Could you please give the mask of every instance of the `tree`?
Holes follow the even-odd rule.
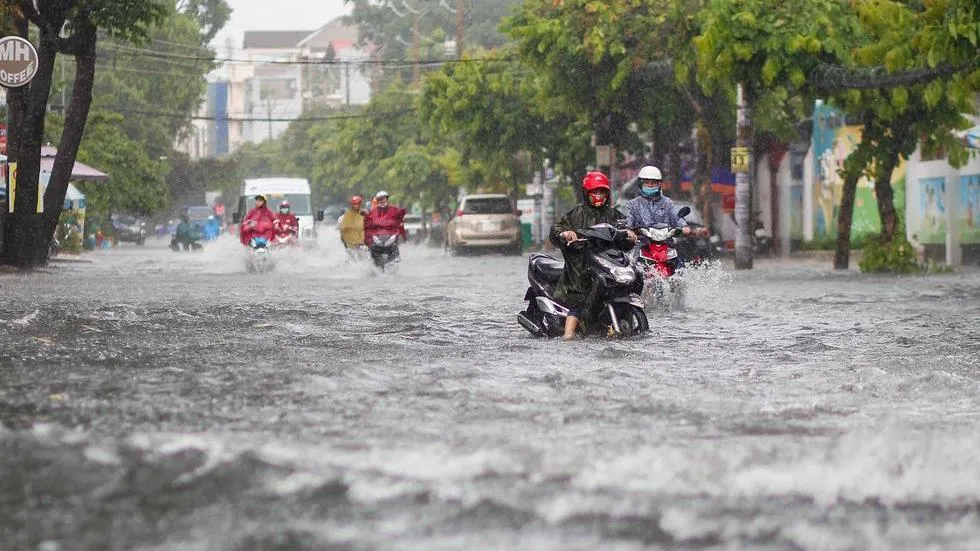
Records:
[[[46,261],[47,252],[65,197],[69,180],[91,107],[96,65],[96,49],[99,31],[128,40],[146,40],[149,26],[167,16],[169,6],[161,0],[66,0],[46,2],[36,6],[32,0],[3,0],[0,6],[13,21],[20,36],[27,37],[29,23],[38,28],[38,73],[29,85],[12,91],[9,95],[11,106],[9,156],[18,162],[18,190],[14,212],[6,224],[0,262],[28,269]],[[75,75],[70,102],[65,110],[65,125],[58,144],[58,152],[43,200],[44,213],[35,213],[40,173],[40,156],[55,60],[59,53],[75,56]],[[71,33],[61,37],[63,29]]]
[[[980,70],[969,68],[971,62],[976,65],[976,47],[980,37],[980,22],[970,14],[974,8],[946,2],[937,2],[921,6],[890,0],[877,0],[856,6],[870,42],[856,50],[858,61],[865,67],[883,66],[888,73],[868,75],[867,80],[882,80],[895,73],[914,73],[921,67],[935,68],[941,65],[963,68],[948,74],[924,73],[920,79],[907,81],[908,85],[891,81],[879,86],[835,91],[830,100],[863,123],[860,151],[852,162],[846,164],[842,202],[838,223],[838,237],[834,263],[836,269],[848,269],[851,221],[856,183],[864,173],[873,179],[881,224],[881,236],[871,247],[890,247],[897,239],[900,246],[908,246],[904,236],[896,233],[901,224],[894,202],[891,181],[893,171],[902,158],[908,158],[921,143],[928,149],[944,148],[951,164],[957,167],[966,161],[964,149],[951,133],[970,124],[961,114],[974,111],[973,95],[980,87]]]
[[[435,135],[453,136],[453,141],[467,159],[475,157],[484,161],[495,173],[508,176],[515,187],[529,176],[526,172],[542,165],[545,156],[556,160],[557,153],[565,148],[561,142],[563,128],[567,127],[572,117],[554,114],[545,117],[540,111],[542,90],[539,81],[522,67],[505,62],[509,52],[505,51],[499,55],[489,54],[480,56],[489,63],[467,63],[447,66],[442,72],[429,75],[420,99],[421,114]],[[522,151],[530,157],[530,166],[522,166],[520,160]],[[506,63],[492,63],[499,60]]]
[[[201,44],[205,45],[211,42],[225,25],[231,16],[232,11],[226,0],[178,0],[177,11],[191,15],[198,23]]]

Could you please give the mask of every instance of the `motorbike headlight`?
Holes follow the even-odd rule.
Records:
[[[619,267],[611,270],[612,275],[618,283],[629,283],[633,281],[636,277],[636,273],[634,269],[630,268],[623,267]]]
[[[710,242],[714,244],[716,244],[720,242],[721,240],[719,236],[717,235],[712,235],[709,239]]]

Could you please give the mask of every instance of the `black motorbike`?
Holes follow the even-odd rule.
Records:
[[[625,239],[625,231],[608,224],[600,224],[577,232],[578,239],[568,246],[583,250],[593,286],[582,312],[579,330],[589,334],[612,336],[632,336],[648,330],[649,326],[641,296],[644,284],[642,273],[621,245]],[[528,267],[529,286],[524,298],[528,303],[526,309],[517,314],[518,323],[534,336],[556,337],[562,335],[569,310],[554,298],[554,292],[564,267],[563,262],[544,254],[537,253],[530,256]]]
[[[198,251],[203,249],[203,244],[201,243],[199,238],[187,239],[179,239],[175,236],[173,236],[170,245],[171,250],[176,252],[192,250],[193,251]]]
[[[370,246],[370,255],[375,267],[384,272],[391,263],[400,261],[400,256],[398,244],[399,234],[380,234],[372,236],[372,242]]]

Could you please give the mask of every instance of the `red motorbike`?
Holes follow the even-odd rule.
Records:
[[[275,233],[272,244],[275,248],[294,247],[299,246],[298,235],[298,228],[294,226],[286,224],[282,224],[277,221],[275,225]]]
[[[638,232],[644,243],[640,249],[637,261],[643,270],[645,283],[642,297],[648,308],[656,302],[666,311],[681,305],[683,298],[682,282],[676,277],[678,269],[683,266],[678,253],[674,237],[682,234],[683,229],[670,227],[666,224],[661,223],[645,228],[638,228]],[[690,212],[689,207],[682,207],[678,214],[682,218]]]

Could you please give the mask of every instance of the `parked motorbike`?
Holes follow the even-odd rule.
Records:
[[[607,224],[600,224],[577,232],[579,239],[570,247],[580,247],[586,256],[588,269],[594,286],[589,299],[583,310],[579,330],[588,334],[599,334],[609,336],[632,336],[648,330],[649,326],[640,294],[643,287],[642,275],[627,253],[619,247],[625,232]],[[564,263],[548,255],[536,253],[530,256],[528,266],[529,286],[523,299],[528,302],[526,309],[517,314],[518,323],[534,336],[562,336],[569,309],[554,298],[554,291],[563,271]]]
[[[751,238],[751,244],[753,256],[771,256],[773,252],[773,238],[766,230],[764,225],[761,220],[756,220],[753,224],[754,229]]]
[[[641,247],[636,260],[643,270],[644,287],[642,295],[645,304],[649,305],[653,303],[659,304],[665,311],[681,306],[683,301],[683,282],[676,277],[678,269],[683,266],[683,260],[680,256],[676,247],[675,237],[683,235],[682,228],[673,228],[661,222],[646,228],[636,228],[645,243]],[[682,207],[679,212],[680,217],[686,216],[691,210],[687,207]]]
[[[720,236],[712,233],[708,227],[697,223],[688,221],[688,225],[693,229],[690,236],[675,236],[675,247],[684,263],[692,265],[701,265],[722,255],[722,244]]]
[[[250,240],[248,258],[247,256],[246,265],[248,272],[262,272],[271,271],[274,267],[274,261],[271,254],[269,241],[264,237],[254,237]]]
[[[372,236],[372,243],[370,247],[370,255],[375,267],[382,271],[387,270],[390,264],[400,261],[400,256],[398,244],[399,234],[380,234]]]

